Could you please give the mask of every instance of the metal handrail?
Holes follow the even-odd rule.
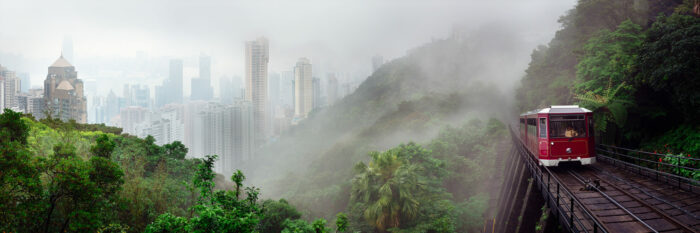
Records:
[[[633,152],[646,154],[658,156],[669,157],[673,157],[686,159],[696,161],[700,161],[700,158],[696,158],[686,157],[676,155],[664,154],[649,152],[637,150],[626,148],[619,147],[610,145],[600,144],[598,145],[601,146],[617,149]]]
[[[606,154],[598,154],[597,157],[606,160],[610,160],[615,167],[618,164],[622,164],[626,167],[636,168],[637,173],[643,175],[642,170],[651,174],[655,174],[658,181],[659,175],[667,177],[678,180],[678,187],[682,189],[681,182],[682,181],[688,185],[688,191],[693,192],[694,188],[700,187],[700,181],[696,180],[686,177],[661,171],[643,166],[638,165],[617,159],[610,156]],[[609,151],[598,148],[599,151],[609,152]]]
[[[584,213],[586,217],[592,221],[593,231],[594,233],[601,232],[608,233],[603,226],[584,206],[562,183],[547,167],[542,167],[542,169],[535,163],[534,159],[528,151],[524,149],[524,146],[522,142],[514,133],[511,126],[510,128],[509,126],[512,139],[519,152],[520,156],[524,156],[528,166],[532,172],[535,179],[537,179],[542,186],[547,189],[546,193],[548,200],[556,200],[555,205],[558,215],[560,215],[560,221],[570,229],[575,232],[580,232],[579,227],[574,226],[574,221],[585,232],[589,232],[584,226],[580,218],[575,214],[574,209],[577,206],[580,211]],[[561,194],[566,195],[563,197],[570,199],[571,206],[560,205]],[[557,187],[557,193],[555,197],[549,190],[552,178]],[[543,170],[547,173],[547,186],[544,185]],[[565,210],[569,212],[569,216],[565,216]],[[560,187],[563,187],[563,193],[560,193]],[[561,221],[565,219],[569,221]]]
[[[683,166],[679,165],[680,164],[675,165],[667,163],[659,162],[655,160],[651,160],[633,156],[619,153],[600,148],[598,148],[598,150],[603,151],[620,156],[628,158],[634,160],[644,161],[646,162],[664,166],[669,167],[678,168],[682,168],[688,170],[696,171],[700,171],[700,168],[695,168]],[[677,159],[685,159],[682,157],[677,157]]]

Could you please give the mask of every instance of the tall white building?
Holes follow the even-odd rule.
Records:
[[[168,104],[162,108],[147,115],[146,120],[135,126],[138,137],[144,138],[150,135],[154,137],[157,145],[162,145],[171,143],[175,141],[184,141],[184,122],[183,124],[184,107],[179,104]]]
[[[335,74],[330,73],[332,74],[328,74],[328,78],[327,83],[328,81],[327,90],[327,103],[329,106],[333,104],[339,99],[338,90],[338,81],[335,75]]]
[[[20,91],[20,79],[16,77],[15,72],[11,71],[4,67],[0,66],[0,90],[0,107],[0,111],[5,108],[12,109],[18,109],[19,106],[17,100],[17,96]]]
[[[190,146],[190,157],[195,157],[200,158],[206,155],[218,155],[219,159],[215,162],[214,167],[215,172],[230,176],[236,167],[240,168],[240,163],[251,158],[254,148],[253,142],[255,138],[253,110],[252,105],[248,102],[242,101],[238,101],[232,105],[224,105],[217,103],[207,103],[195,116],[192,127],[193,145]]]
[[[245,70],[246,74],[245,83],[246,87],[245,92],[245,101],[251,102],[253,109],[254,119],[255,143],[256,146],[262,145],[266,139],[267,127],[268,110],[267,106],[268,102],[268,86],[267,82],[268,74],[269,50],[269,44],[267,39],[261,37],[254,41],[249,41],[245,43]]]
[[[307,117],[309,112],[313,109],[313,89],[312,66],[307,58],[300,58],[296,64],[294,71],[295,72],[294,87],[294,105],[295,117],[302,118]]]
[[[121,126],[124,132],[133,135],[138,135],[137,127],[136,126],[146,120],[146,117],[148,113],[148,109],[138,106],[129,106],[120,110],[120,114]]]

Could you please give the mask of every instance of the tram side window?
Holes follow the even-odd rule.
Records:
[[[531,119],[527,119],[528,129],[528,134],[534,136],[535,138],[537,134],[537,130],[536,123],[537,123],[536,119],[535,119],[529,118]]]
[[[585,120],[584,115],[558,115],[556,116],[550,116],[550,136],[553,138],[563,138],[582,137],[586,137],[587,131],[585,125]]]
[[[525,125],[525,120],[524,118],[520,118],[520,130],[523,131],[524,131],[526,126]]]
[[[539,127],[539,137],[542,138],[546,138],[547,136],[547,132],[546,128],[547,126],[546,122],[546,118],[540,118]]]

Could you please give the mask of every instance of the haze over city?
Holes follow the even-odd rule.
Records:
[[[481,232],[504,233],[601,232],[700,232],[698,191],[700,187],[700,78],[700,0],[297,0],[146,0],[96,1],[0,0],[0,232],[214,232],[261,233],[399,232],[420,233]]]
[[[262,36],[270,39],[270,72],[290,71],[299,57],[307,57],[324,72],[341,72],[361,76],[370,75],[372,55],[380,55],[389,60],[405,54],[407,50],[436,38],[447,37],[456,26],[468,31],[490,24],[502,24],[517,30],[520,40],[529,45],[545,44],[558,27],[556,19],[573,5],[574,1],[551,1],[540,0],[527,2],[513,1],[304,1],[207,1],[203,3],[180,1],[108,1],[104,2],[74,1],[57,2],[51,1],[4,1],[0,3],[5,12],[0,17],[0,27],[5,28],[0,34],[0,64],[22,73],[30,73],[33,87],[45,79],[45,70],[60,54],[65,37],[73,40],[74,61],[69,61],[78,67],[81,79],[93,79],[100,83],[97,88],[101,94],[113,89],[120,94],[122,83],[137,83],[155,85],[167,75],[167,58],[184,58],[185,95],[189,95],[189,79],[197,76],[197,57],[202,53],[212,56],[212,80],[216,85],[221,76],[243,75],[243,42]],[[142,67],[137,61],[148,62],[152,67]],[[528,53],[532,46],[523,49]]]

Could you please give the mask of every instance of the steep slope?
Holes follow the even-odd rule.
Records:
[[[367,159],[366,153],[375,150],[384,150],[408,141],[424,142],[436,135],[438,130],[448,125],[459,125],[475,117],[497,117],[504,121],[512,114],[509,110],[509,94],[505,92],[519,76],[527,57],[522,45],[515,35],[507,33],[507,28],[493,27],[476,32],[470,36],[461,35],[435,41],[409,51],[405,57],[396,59],[384,65],[364,81],[356,91],[335,105],[312,113],[309,117],[262,151],[255,160],[242,166],[253,182],[261,185],[268,195],[284,198],[317,216],[331,216],[345,208],[349,198],[349,181],[352,176],[353,164]]]

